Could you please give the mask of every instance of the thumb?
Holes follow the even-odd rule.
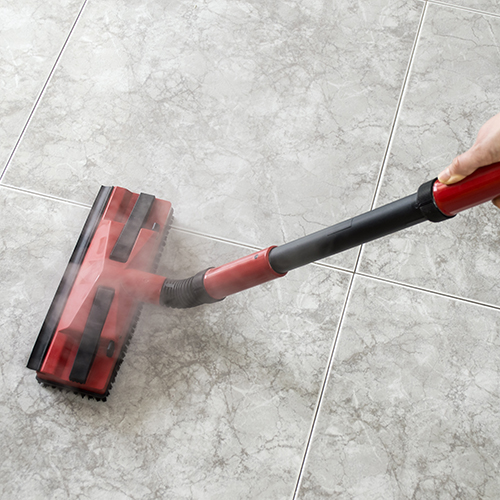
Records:
[[[454,158],[452,162],[438,177],[439,181],[444,184],[453,184],[461,180],[475,171],[482,165],[482,159],[476,148],[473,147],[461,155]]]

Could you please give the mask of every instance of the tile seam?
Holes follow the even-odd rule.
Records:
[[[214,235],[172,224],[170,230],[195,236],[245,249],[251,251],[261,251],[266,246],[260,246],[234,240],[220,236]],[[59,197],[45,193],[6,184],[0,184],[0,190],[4,189],[22,194],[69,205],[90,210],[93,205]],[[349,274],[353,274],[353,270],[339,266],[317,262],[312,262],[310,265]]]
[[[309,264],[312,266],[358,276],[404,288],[463,302],[491,309],[500,310],[500,305],[498,306],[484,302],[453,294],[425,288],[420,286],[402,282],[396,280],[358,271],[355,272],[351,270],[319,261]],[[178,226],[172,225],[170,230],[205,238],[212,241],[216,241],[245,249],[259,251],[263,247],[256,246],[222,237],[192,230]],[[0,184],[0,190],[4,189],[48,200],[66,204],[86,209],[90,209],[91,205],[49,195],[4,184]]]
[[[355,275],[361,277],[375,281],[392,285],[398,287],[440,297],[486,308],[500,311],[500,305],[492,304],[449,293],[438,291],[415,285],[373,275],[367,273],[357,272]]]
[[[472,13],[500,18],[500,13],[496,13],[488,11],[485,11],[455,4],[450,3],[442,2],[438,0],[425,0],[427,3],[442,7],[446,7],[452,9],[464,11]]]
[[[259,251],[264,247],[261,247],[247,243],[241,242],[220,236],[208,234],[203,232],[190,229],[173,224],[171,227],[172,230],[187,234],[193,235],[215,241],[217,241],[235,246],[241,247],[253,251]]]
[[[453,294],[442,291],[430,289],[425,287],[408,283],[363,272],[357,271],[356,276],[362,277],[389,284],[403,288],[417,291],[428,294],[475,305],[491,309],[500,310],[500,305],[497,305],[479,300],[472,299],[467,297]],[[315,262],[310,264],[322,268],[346,273],[350,274],[354,274],[354,271],[319,262]]]
[[[0,183],[2,183],[5,176],[19,147],[21,142],[24,137],[36,111],[38,108],[42,99],[59,63],[61,58],[78,23],[89,0],[84,0],[80,9],[59,52],[54,63],[51,68],[49,73],[42,86],[41,90],[36,98],[26,121],[2,170],[0,174]]]
[[[351,293],[362,253],[362,245],[358,251],[355,266],[350,279],[341,313],[332,343],[325,373],[318,398],[301,463],[293,494],[292,500],[297,500],[301,485],[306,464],[313,440],[317,422],[330,375],[333,368],[335,354],[338,341],[349,302],[351,297]],[[375,205],[390,151],[394,134],[402,105],[414,59],[415,54],[427,11],[427,0],[423,5],[422,11],[404,77],[389,135],[381,166],[375,187],[374,195],[371,204],[370,211]]]
[[[253,251],[259,251],[271,245],[267,245],[260,246],[234,240],[228,238],[190,229],[173,224],[171,227],[172,230],[187,234],[205,238],[210,240],[217,241]],[[324,268],[329,270],[333,270],[350,274],[353,274],[353,269],[349,269],[345,267],[332,265],[333,264],[327,264],[320,261],[314,261],[307,265]]]
[[[314,412],[313,418],[306,442],[306,444],[301,463],[292,498],[292,500],[297,500],[301,485],[306,464],[314,436],[317,422],[321,409],[324,394],[327,388],[328,382],[333,366],[333,361],[340,332],[350,299],[351,295],[351,291],[356,274],[352,273],[347,290],[339,320],[334,336],[328,359],[326,371],[324,376]]]
[[[484,307],[492,309],[500,310],[500,306],[461,296],[436,290],[429,289],[424,287],[387,278],[368,273],[358,271],[354,271],[346,268],[317,261],[310,264],[312,266],[344,273],[351,275],[355,274],[362,277],[404,288],[419,291],[425,293]],[[183,233],[234,246],[252,251],[258,251],[262,249],[262,246],[253,245],[235,240],[193,230],[179,226],[172,225],[170,230]],[[0,190],[3,189],[19,193],[86,209],[90,209],[92,205],[50,195],[5,184],[0,184]]]
[[[35,197],[66,204],[83,208],[90,209],[91,205],[73,200],[66,199],[45,193],[35,191],[14,186],[8,184],[0,183],[0,189],[4,189]]]
[[[379,195],[383,177],[386,169],[395,134],[396,129],[402,107],[414,61],[423,26],[427,11],[428,3],[426,0],[423,5],[422,11],[408,62],[400,92],[395,112],[381,165],[380,171],[376,182],[374,195],[370,207],[370,211],[374,208]]]

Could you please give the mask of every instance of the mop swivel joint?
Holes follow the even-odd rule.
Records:
[[[172,308],[190,308],[205,304],[213,303],[224,299],[216,299],[210,296],[207,292],[204,285],[204,278],[208,270],[204,270],[189,278],[176,280],[167,278],[164,282],[161,290],[160,299],[160,304]]]

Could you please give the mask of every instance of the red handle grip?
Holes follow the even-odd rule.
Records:
[[[452,216],[464,210],[492,200],[500,195],[500,162],[484,167],[480,168],[472,174],[456,184],[450,185],[446,185],[436,180],[433,186],[433,194],[436,205],[445,215]]]

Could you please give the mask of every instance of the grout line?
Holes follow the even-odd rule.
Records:
[[[188,229],[183,227],[172,225],[170,228],[171,230],[215,241],[247,249],[251,251],[259,251],[266,247],[263,246],[257,246],[231,239],[206,233],[200,231]],[[316,261],[309,264],[309,265],[347,273],[352,275],[354,271],[343,267],[325,263],[320,261]]]
[[[345,317],[347,308],[351,295],[354,280],[357,274],[363,247],[362,245],[358,251],[354,270],[351,276],[345,299],[337,327],[328,361],[325,375],[322,383],[309,434],[307,440],[293,495],[292,500],[297,500],[303,477],[307,460],[309,455],[323,400],[331,373],[333,369],[333,365],[336,348]],[[371,203],[370,210],[374,208],[380,188],[383,176],[387,163],[404,97],[407,87],[410,73],[412,68],[417,46],[419,41],[428,6],[427,1],[424,4],[415,37],[396,108],[395,113],[381,167],[377,180],[374,195]]]
[[[495,17],[500,17],[500,13],[496,13],[472,8],[451,3],[449,3],[437,0],[424,0],[428,3],[443,7],[447,7],[453,9],[460,10],[476,14],[485,15]]]
[[[324,396],[333,367],[333,362],[340,333],[347,309],[348,304],[351,296],[351,292],[355,276],[354,272],[350,280],[342,309],[338,325],[337,326],[328,360],[326,372],[324,376],[313,417],[311,426],[307,440],[293,495],[292,500],[297,500],[304,473],[307,460],[309,455],[319,416]]]
[[[332,270],[346,273],[350,274],[354,274],[354,270],[346,268],[340,266],[336,266],[331,264],[324,263],[320,261],[315,261],[317,262],[312,262],[310,265],[322,268],[329,270]]]
[[[61,58],[80,18],[82,16],[84,9],[87,4],[88,0],[84,0],[83,4],[80,9],[74,22],[70,29],[69,33],[65,40],[61,49],[38,96],[37,97],[26,122],[3,169],[0,175],[0,183],[4,177],[23,138],[26,133],[28,127],[31,122],[36,111],[47,88],[49,83],[53,76]]]
[[[342,272],[349,274],[353,277],[355,275],[376,281],[400,287],[446,298],[491,309],[500,310],[500,306],[498,306],[456,295],[402,282],[361,272],[357,270],[359,266],[359,262],[361,258],[361,252],[358,252],[354,270],[351,270],[318,261],[310,263],[309,265],[323,268],[328,270],[332,270]],[[252,250],[258,251],[263,248],[221,237],[216,236],[172,225],[170,229],[183,233],[205,238],[227,244]],[[348,288],[351,289],[351,283]]]
[[[309,265],[326,269],[345,273],[358,276],[407,289],[413,290],[454,300],[495,310],[500,310],[500,306],[495,305],[461,296],[430,289],[420,286],[411,284],[358,271],[358,263],[361,256],[359,251],[355,266],[355,271],[319,261],[313,262]],[[91,209],[91,204],[84,203],[30,190],[17,187],[5,184],[0,184],[0,190],[4,189],[48,200],[75,206],[86,209]],[[257,251],[263,248],[238,241],[172,225],[171,230],[235,246]]]
[[[257,246],[231,239],[195,230],[193,230],[172,224],[170,227],[171,230],[223,243],[253,251],[261,251],[264,247]],[[44,193],[7,184],[0,184],[0,190],[4,189],[48,200],[88,209],[93,205]],[[353,270],[317,261],[310,264],[310,265],[336,271],[352,274]]]
[[[292,500],[297,500],[304,472],[307,459],[309,454],[321,408],[332,370],[335,353],[346,314],[348,305],[350,300],[354,281],[357,276],[403,288],[441,297],[495,310],[500,312],[500,306],[484,303],[470,299],[427,289],[418,286],[402,283],[392,280],[378,277],[363,273],[354,272],[350,281],[334,337],[332,348],[330,353],[325,376],[322,385],[314,413],[311,428],[308,437]],[[356,263],[356,267],[358,266],[360,254]]]
[[[189,229],[174,225],[170,225],[170,229],[183,233],[205,238],[211,240],[213,240],[231,245],[245,248],[252,251],[258,251],[263,248],[256,246],[246,243],[241,242],[227,238],[213,235],[199,231]]]
[[[303,457],[295,487],[292,500],[296,500],[301,485],[306,463],[311,447],[319,415],[332,370],[333,370],[334,358],[338,341],[346,313],[348,304],[350,300],[352,288],[361,256],[361,247],[356,260],[354,273],[352,272],[341,313],[334,337],[327,364],[326,372],[322,383],[315,410]]]
[[[483,302],[452,294],[430,289],[420,286],[406,283],[395,280],[357,271],[359,261],[361,252],[359,252],[355,266],[356,271],[351,270],[319,261],[313,262],[309,265],[326,269],[345,273],[358,276],[407,289],[413,290],[454,300],[495,310],[500,310],[500,306]],[[0,184],[0,190],[4,189],[48,200],[88,209],[90,209],[92,205],[84,203],[17,187],[5,184]],[[239,247],[257,251],[263,248],[238,241],[172,225],[170,229],[179,232]]]
[[[358,271],[355,271],[325,263],[318,261],[309,265],[358,276],[365,278],[403,288],[462,302],[473,305],[495,310],[500,310],[500,304],[499,306],[453,294],[430,289],[420,286],[411,284]],[[38,192],[4,184],[0,184],[0,190],[4,189],[48,200],[79,207],[86,209],[90,209],[92,205]],[[209,234],[172,225],[171,230],[204,238],[239,247],[257,251],[261,250],[262,248],[222,237],[215,236]],[[359,253],[355,267],[357,269],[359,260],[361,256]]]
[[[410,74],[413,66],[414,58],[427,11],[428,4],[426,0],[423,7],[422,12],[416,34],[410,54],[410,56],[403,81],[398,101],[386,148],[384,154],[380,171],[376,183],[375,190],[370,209],[371,211],[373,209],[377,201],[381,186],[383,177],[386,169],[395,134],[396,127],[398,122],[403,102],[407,89]]]
[[[6,189],[12,191],[34,196],[40,198],[63,203],[88,209],[90,209],[92,205],[81,202],[76,201],[63,198],[57,196],[39,192],[10,185],[6,184],[0,184],[0,189]]]
[[[376,276],[361,272],[357,272],[356,275],[367,279],[388,284],[402,288],[440,297],[482,307],[495,310],[500,311],[500,305],[496,305],[452,294],[429,289],[421,286],[409,284],[386,278]]]

